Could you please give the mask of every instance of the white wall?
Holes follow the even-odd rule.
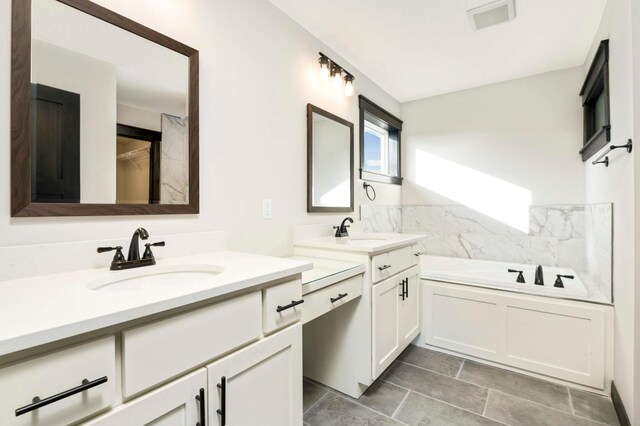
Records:
[[[227,231],[227,248],[276,255],[292,254],[293,226],[297,224],[338,223],[345,214],[306,214],[306,104],[310,102],[356,124],[357,135],[358,97],[347,98],[320,84],[318,77],[318,51],[325,52],[356,76],[355,89],[396,115],[400,112],[399,103],[266,0],[214,0],[210,1],[140,0],[100,0],[99,3],[200,50],[200,177],[201,215],[148,217],[56,218],[10,218],[10,168],[9,157],[10,135],[10,69],[11,11],[10,2],[0,2],[0,94],[0,134],[0,219],[0,246],[128,237],[137,226],[143,225],[154,235],[213,230]],[[376,184],[380,204],[400,204],[400,187]],[[273,220],[260,220],[262,198],[273,198]],[[356,179],[356,210],[365,198],[361,183]],[[355,159],[360,158],[356,148]]]
[[[116,199],[116,131],[115,127],[116,113],[116,66],[54,45],[33,39],[32,52],[32,82],[41,84],[80,94],[80,198],[82,203],[114,203]]]
[[[402,104],[403,130],[403,172],[405,179],[402,192],[403,205],[424,204],[457,204],[447,197],[426,188],[423,182],[416,182],[416,172],[420,173],[420,151],[488,175],[531,192],[532,204],[579,204],[584,202],[584,182],[582,162],[578,153],[582,143],[582,114],[579,93],[583,76],[581,67],[577,67],[471,89]],[[487,186],[486,191],[496,191]]]
[[[161,130],[161,113],[143,109],[119,103],[117,106],[117,123],[160,132]]]
[[[635,217],[634,200],[639,197],[635,193],[635,184],[634,157],[639,154],[634,148],[635,155],[630,155],[621,150],[610,155],[610,166],[606,168],[602,166],[594,166],[589,162],[585,162],[586,190],[586,203],[614,202],[613,267],[613,295],[615,307],[615,337],[614,380],[633,424],[640,424],[640,402],[638,402],[640,387],[634,383],[639,373],[638,366],[638,354],[635,350],[635,323],[638,319],[634,301],[637,296],[634,286],[635,277],[634,262],[636,254],[634,236]],[[633,109],[633,91],[631,26],[631,0],[609,0],[603,18],[584,69],[585,77],[600,40],[610,38],[610,44],[610,85],[611,131],[613,144],[624,144],[634,136]]]

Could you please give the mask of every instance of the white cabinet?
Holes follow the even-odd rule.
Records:
[[[209,412],[209,425],[232,426],[298,426],[302,424],[302,326],[297,324],[281,332],[264,339],[207,366],[208,381],[210,389],[208,398]]]
[[[117,426],[128,425],[161,426],[190,426],[206,423],[206,405],[207,377],[205,368],[201,368],[195,372],[183,377],[126,404],[119,406],[110,412],[85,424],[93,426]]]
[[[373,286],[372,306],[373,312],[373,379],[377,378],[397,357],[417,335],[420,329],[419,312],[419,304],[418,267],[414,267]]]

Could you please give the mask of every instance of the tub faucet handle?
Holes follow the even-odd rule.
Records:
[[[559,288],[564,288],[564,284],[562,280],[562,278],[570,279],[574,279],[575,278],[574,275],[570,275],[556,274],[557,278],[554,284],[554,287]]]
[[[513,273],[517,273],[518,275],[516,279],[516,282],[519,283],[525,283],[525,279],[523,275],[523,271],[522,270],[508,269],[508,272]]]

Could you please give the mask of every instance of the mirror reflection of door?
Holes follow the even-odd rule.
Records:
[[[161,132],[118,124],[117,136],[116,197],[116,204],[160,204],[160,147],[162,136]]]

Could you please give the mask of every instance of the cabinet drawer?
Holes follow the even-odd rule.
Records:
[[[377,255],[372,257],[372,281],[375,283],[388,278],[416,264],[416,257],[414,254],[414,247],[408,246]]]
[[[112,405],[115,398],[115,340],[113,336],[75,346],[0,369],[0,424],[8,426],[28,425],[37,426],[66,425],[80,420]],[[42,400],[83,385],[85,380],[94,386],[16,417],[16,409],[31,405],[35,396]]]
[[[129,330],[123,331],[123,395],[127,398],[217,357],[258,338],[262,336],[261,325],[261,293],[257,291],[189,312]]]
[[[302,308],[302,320],[303,324],[308,322],[316,318],[361,296],[362,295],[363,279],[362,275],[356,276],[318,290],[305,296],[305,303]]]
[[[266,334],[270,333],[300,320],[302,311],[301,301],[303,301],[302,296],[302,284],[301,279],[296,279],[288,282],[267,288],[263,290],[263,327]]]

